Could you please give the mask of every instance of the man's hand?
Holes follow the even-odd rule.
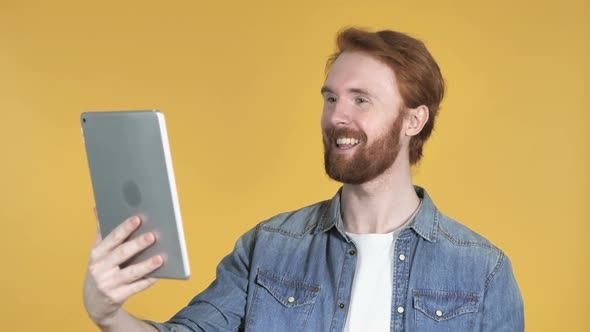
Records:
[[[128,237],[140,226],[141,220],[137,217],[131,217],[116,228],[103,240],[98,229],[95,242],[90,253],[88,268],[84,284],[84,304],[93,322],[102,328],[108,328],[111,324],[116,324],[117,318],[121,316],[122,304],[131,296],[146,289],[155,283],[158,279],[145,277],[163,264],[163,258],[159,254],[139,263],[120,269],[119,265],[150,246],[155,242],[155,235],[150,232],[127,242]]]

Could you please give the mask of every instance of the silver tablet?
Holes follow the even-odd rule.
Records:
[[[187,279],[190,275],[189,266],[175,181],[164,116],[160,111],[145,111],[87,112],[81,115],[81,123],[102,237],[104,238],[119,224],[132,215],[142,216],[142,225],[130,238],[134,238],[150,230],[156,234],[157,242],[151,247],[124,263],[121,268],[159,254],[164,255],[165,264],[149,276],[160,278]]]

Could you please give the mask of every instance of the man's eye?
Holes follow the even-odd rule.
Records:
[[[326,96],[326,101],[330,103],[332,103],[336,102],[336,97],[334,97],[328,96],[327,98]]]
[[[361,97],[357,97],[355,100],[357,104],[367,103],[369,101],[366,99]]]

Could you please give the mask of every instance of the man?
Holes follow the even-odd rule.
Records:
[[[129,242],[123,240],[141,224],[139,219],[127,220],[104,240],[98,238],[91,252],[84,292],[86,306],[92,320],[104,331],[472,331],[524,331],[522,299],[508,259],[502,251],[480,236],[444,215],[437,209],[424,189],[412,184],[410,168],[420,160],[424,143],[430,136],[444,91],[444,83],[438,66],[421,41],[391,30],[374,33],[349,28],[340,33],[337,40],[338,50],[328,63],[329,72],[323,87],[324,107],[321,121],[327,175],[344,185],[332,199],[292,212],[281,214],[259,224],[239,239],[233,251],[218,264],[216,280],[169,321],[163,324],[136,319],[120,307],[128,297],[150,286],[156,280],[142,277],[161,266],[162,258],[158,256],[121,270],[117,265],[154,243],[153,233]]]

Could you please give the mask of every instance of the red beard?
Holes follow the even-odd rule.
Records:
[[[361,131],[355,131],[351,129],[330,127],[326,129],[323,142],[324,144],[324,154],[325,170],[328,176],[337,181],[348,184],[361,184],[373,180],[394,164],[400,150],[399,141],[400,133],[403,122],[403,117],[401,113],[396,119],[389,130],[384,136],[379,138],[369,146],[367,146],[367,137],[365,133]],[[335,143],[338,137],[345,137],[359,139],[359,144],[353,148],[357,150],[350,156],[337,151]]]

